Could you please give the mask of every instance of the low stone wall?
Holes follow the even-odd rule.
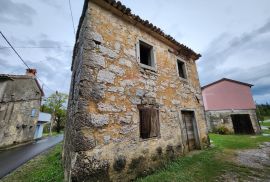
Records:
[[[206,116],[207,124],[209,132],[212,132],[214,128],[216,128],[221,125],[222,125],[226,126],[229,130],[230,132],[234,133],[233,123],[232,122],[231,115],[234,114],[249,114],[254,131],[256,134],[260,133],[260,129],[259,125],[257,121],[256,111],[252,109],[253,110],[231,110],[213,111],[206,111]]]

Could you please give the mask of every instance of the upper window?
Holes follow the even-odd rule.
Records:
[[[155,137],[159,137],[160,135],[160,131],[159,116],[159,112],[157,109],[153,108],[139,108],[140,124],[140,136],[143,140],[144,139]]]
[[[140,63],[148,66],[154,67],[154,61],[153,46],[150,45],[144,42],[140,41],[139,42],[140,59]]]
[[[186,71],[185,63],[183,61],[177,60],[177,65],[179,77],[186,79],[187,78]]]

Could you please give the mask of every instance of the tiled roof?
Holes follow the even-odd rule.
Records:
[[[101,2],[106,3],[114,8],[119,11],[126,15],[133,20],[139,23],[145,27],[158,34],[166,39],[181,49],[178,50],[178,53],[186,55],[192,55],[195,60],[200,58],[201,56],[202,55],[198,54],[188,47],[182,44],[177,41],[172,37],[170,35],[166,34],[159,28],[154,25],[147,20],[145,20],[141,19],[138,15],[132,14],[131,10],[132,9],[128,8],[119,1],[111,0],[99,0],[99,4]],[[83,11],[80,20],[76,36],[76,39],[78,39],[80,29],[88,6],[88,1],[90,0],[85,0],[84,5]]]

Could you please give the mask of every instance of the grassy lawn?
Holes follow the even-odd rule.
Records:
[[[223,135],[213,134],[209,134],[209,135],[215,146],[216,146],[222,149],[244,149],[255,148],[262,142],[270,142],[270,138],[259,135]]]
[[[267,129],[261,131],[265,134],[270,134],[270,130],[269,129],[265,130]]]
[[[262,142],[266,141],[270,142],[270,137],[247,135],[224,135],[210,134],[210,137],[213,142],[214,147],[202,151],[194,154],[181,157],[174,161],[170,162],[162,168],[157,170],[152,174],[142,178],[137,179],[138,182],[172,182],[176,181],[195,182],[228,181],[222,176],[226,173],[237,173],[239,181],[243,181],[247,180],[247,176],[259,174],[263,173],[258,170],[240,166],[232,162],[235,150],[255,148]],[[35,158],[5,178],[2,182],[11,182],[15,181],[28,182],[45,182],[50,181],[57,182],[63,181],[63,171],[61,163],[61,150],[62,144],[59,144],[47,152],[46,153]]]
[[[264,116],[264,120],[270,120],[270,116]]]
[[[62,182],[64,177],[63,172],[61,161],[62,142],[48,151],[40,155],[29,161],[24,165],[16,170],[12,173],[3,179],[3,182],[12,182],[16,181],[23,182]]]
[[[270,127],[270,122],[261,122],[261,125],[264,126]]]
[[[262,142],[266,141],[270,142],[270,138],[262,136],[238,135],[224,135],[210,134],[210,137],[215,147],[207,149],[196,155],[190,156],[182,157],[175,161],[170,163],[163,168],[157,171],[153,174],[143,178],[136,180],[139,182],[169,182],[184,181],[197,182],[206,181],[204,182],[213,181],[227,181],[223,179],[219,179],[221,174],[228,173],[237,173],[240,177],[240,181],[245,180],[246,177],[252,174],[261,172],[254,169],[252,169],[236,165],[235,163],[231,162],[231,158],[233,158],[235,150],[244,149],[255,148]]]

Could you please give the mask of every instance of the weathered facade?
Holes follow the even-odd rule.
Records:
[[[165,161],[185,153],[196,148],[201,148],[208,144],[207,131],[200,86],[195,61],[200,56],[185,46],[177,42],[171,37],[163,33],[160,29],[132,14],[128,8],[115,1],[95,0],[86,0],[79,27],[74,51],[72,67],[72,77],[68,108],[68,119],[65,130],[64,153],[65,181],[128,181],[135,178],[139,175],[144,175],[161,165]]]
[[[256,106],[254,102],[252,97],[251,88],[253,85],[225,78],[217,81],[203,87],[202,88],[202,92],[205,109],[206,113],[207,123],[209,131],[212,131],[224,125],[231,133],[242,134],[247,134],[260,133],[260,126],[259,126],[256,114]]]
[[[40,106],[41,100],[43,93],[37,81],[33,76],[27,75],[10,75],[2,74],[0,77],[0,148],[15,144],[28,141],[34,139],[34,135]]]

